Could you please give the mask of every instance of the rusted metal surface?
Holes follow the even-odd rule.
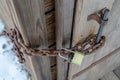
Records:
[[[91,20],[92,19],[98,22],[100,25],[105,26],[107,24],[108,20],[107,18],[107,20],[103,20],[104,12],[107,11],[109,12],[109,9],[105,8],[102,9],[98,12],[92,14],[88,16],[87,20]]]
[[[20,33],[16,27],[15,29],[11,29],[4,32],[11,40],[14,44],[14,48],[17,54],[20,59],[20,62],[23,63],[25,62],[25,60],[23,56],[23,54],[26,54],[30,56],[35,56],[33,55],[42,56],[58,56],[56,55],[60,54],[64,56],[70,56],[74,54],[70,54],[70,52],[62,50],[48,49],[36,49],[30,48],[30,47],[25,45],[22,38]],[[99,48],[102,47],[105,42],[105,38],[106,37],[102,36],[100,41],[99,44],[95,44],[96,36],[97,35],[93,34],[91,35],[82,43],[78,44],[70,49],[70,50],[75,51],[79,51],[86,55],[88,55]]]
[[[101,38],[104,27],[107,23],[108,21],[108,17],[109,9],[105,8],[104,8],[97,13],[92,14],[88,16],[88,20],[91,20],[92,19],[98,22],[100,25],[97,35],[96,42],[96,44],[99,43],[100,39]]]

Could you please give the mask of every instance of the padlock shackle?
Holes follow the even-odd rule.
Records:
[[[69,61],[70,63],[71,61],[71,59],[63,56],[59,53],[58,56],[64,59]],[[75,55],[75,52],[66,48],[61,48],[61,50],[64,50],[70,52],[70,53],[74,53]]]
[[[73,53],[75,53],[75,51],[70,50],[66,48],[61,48],[61,50],[63,50]]]

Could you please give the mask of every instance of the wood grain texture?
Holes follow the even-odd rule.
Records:
[[[45,7],[45,11],[46,13],[49,12],[55,8],[55,0],[44,0]]]
[[[56,67],[57,69],[56,65],[51,68],[52,76],[52,80],[58,80],[56,79],[57,73],[56,69],[57,71]]]
[[[88,76],[85,78],[90,80],[96,80],[100,78],[109,72],[115,69],[117,67],[120,65],[119,57],[120,57],[120,51],[119,52],[117,52],[117,54],[114,55],[107,60],[106,60],[104,62],[94,67],[94,68],[91,69],[90,72],[88,73]],[[114,80],[114,79],[111,79]],[[90,75],[89,74],[90,74]],[[96,74],[96,75],[95,74]],[[95,76],[94,75],[95,75]]]
[[[120,66],[118,67],[113,71],[116,76],[120,79]]]
[[[102,50],[96,53],[98,54],[95,54],[93,61],[95,61],[110,53],[112,51],[119,47],[120,47],[119,40],[120,42],[120,38],[117,36],[120,36],[119,32],[120,28],[120,18],[118,18],[120,15],[116,16],[116,14],[119,14],[120,10],[120,9],[117,8],[120,8],[120,4],[119,6],[120,2],[119,0],[115,0],[115,1],[111,10],[111,12],[109,18],[109,22],[105,29],[104,35],[105,34],[106,34],[106,38],[107,37],[105,46],[101,49]],[[120,61],[118,59],[120,58],[117,58],[117,55],[113,58],[114,59],[110,61],[111,63],[111,65],[113,60],[114,60],[115,57],[116,61],[114,62]],[[117,68],[114,66],[118,64],[113,64],[112,66],[115,68]],[[110,65],[107,63],[104,65],[108,66]],[[106,69],[106,72],[110,70],[108,69],[110,68]],[[92,69],[90,73],[94,72],[92,71]],[[103,65],[99,66],[102,67]],[[110,28],[107,28],[108,27]],[[107,32],[108,31],[110,32]]]
[[[99,59],[108,54],[112,51],[119,47],[120,45],[119,43],[120,39],[120,38],[117,37],[120,36],[119,33],[119,29],[120,29],[119,25],[120,21],[119,23],[120,20],[116,14],[119,14],[120,10],[118,9],[119,7],[119,1],[115,0],[113,7],[111,10],[109,18],[109,21],[106,27],[105,28],[104,33],[106,36],[106,42],[104,46],[105,47],[103,47],[97,51],[95,52],[91,55],[85,57],[81,66],[79,67],[75,66],[74,64],[73,68],[74,66],[74,73],[75,71],[78,72],[78,70],[82,70],[83,69],[92,63]],[[79,76],[79,79],[85,80],[89,79],[90,80],[90,79],[92,76],[93,78],[92,74],[98,74],[93,71],[95,70],[92,70],[82,76]],[[103,65],[99,66],[102,67]],[[103,64],[105,65],[106,64],[108,63]],[[93,79],[91,79],[91,80],[95,80]],[[99,70],[101,70],[100,68]],[[109,69],[108,70],[109,72]],[[92,73],[93,72],[95,73]]]
[[[12,16],[11,15],[10,5],[9,7],[6,0],[2,0],[1,2],[0,0],[0,17],[2,17],[3,22],[4,20],[5,26],[7,29],[14,28],[16,23],[17,26],[21,26],[19,24],[21,23],[17,22],[17,19],[15,22]],[[31,71],[32,68],[31,67],[30,68],[31,64],[29,59],[26,59],[27,64],[24,65],[27,65],[27,69],[30,74],[31,76],[32,74],[31,73],[32,69]],[[33,77],[32,75],[32,80],[33,78],[34,80],[35,79],[35,75],[34,78]],[[18,17],[16,16],[14,15],[14,17]],[[15,14],[14,12],[13,14]],[[25,57],[27,57],[26,55]],[[15,23],[15,24],[14,25],[14,23]]]
[[[114,70],[114,69],[120,65],[120,60],[119,62],[120,57],[119,59],[120,55],[119,52],[120,54],[120,47],[118,48],[111,53],[114,53],[114,55],[113,55],[100,63],[93,67],[83,74],[78,77],[77,77],[72,80],[89,80],[87,79],[92,80],[98,80],[99,79],[109,72]]]
[[[14,28],[14,26],[11,16],[8,6],[6,2],[6,0],[0,0],[0,18],[2,18],[2,19],[5,24],[6,27],[7,25],[7,28]]]
[[[48,46],[49,46],[55,43],[56,42],[55,37],[55,11],[53,11],[45,15],[46,22],[47,34],[48,42]]]
[[[57,49],[65,48],[69,48],[70,47],[71,33],[72,26],[73,16],[74,0],[55,0],[55,6],[56,22],[56,35],[57,33],[56,37],[56,41]],[[68,64],[67,62],[63,62],[63,58],[62,60],[59,56],[57,59],[57,80],[66,80],[67,78]]]
[[[18,26],[19,26],[20,23],[13,20],[13,17],[11,16],[10,6],[8,6],[7,1],[5,0],[0,1],[0,16],[4,22],[5,24],[5,26],[7,29],[14,28],[15,27],[15,24]],[[27,63],[24,64],[28,66],[26,67],[31,76],[32,75],[31,73],[32,73],[32,68],[30,67],[31,66],[31,63],[29,59],[27,59],[29,57],[25,56],[26,60]],[[35,76],[32,76],[32,79],[35,79]],[[14,16],[15,17],[15,15]],[[17,16],[16,16],[17,17]],[[14,23],[15,23],[15,24]],[[27,58],[26,58],[27,57]]]
[[[28,42],[30,45],[31,46],[32,44],[32,47],[37,47],[41,45],[43,45],[41,46],[47,45],[47,35],[46,31],[47,33],[46,29],[45,16],[43,12],[44,12],[44,8],[43,1],[41,0],[29,0],[31,1],[24,0],[26,1],[22,0],[21,1],[19,0],[14,0],[14,4],[18,15],[20,18],[21,23],[23,23],[22,27],[23,26],[22,28],[21,26],[21,31],[25,32],[24,36],[25,35],[26,35],[28,40]],[[39,35],[38,33],[39,31]]]
[[[42,48],[46,48],[48,47],[47,42],[47,35],[46,31],[47,33],[45,18],[44,11],[43,0],[24,0],[26,1],[22,0],[13,0],[9,1],[6,1],[7,4],[13,20],[20,31],[24,40],[25,44],[30,46],[33,47]],[[29,70],[31,74],[32,80],[51,80],[51,75],[50,62],[49,57],[41,57],[35,56],[33,57],[25,56],[27,60],[27,62],[25,62],[29,65],[27,65],[30,70]]]
[[[100,80],[119,80],[119,79],[112,71],[103,76]]]
[[[79,41],[86,38],[89,35],[95,33],[97,33],[99,26],[95,21],[87,21],[87,17],[88,15],[93,13],[105,7],[106,7],[111,10],[114,0],[108,1],[103,1],[105,0],[99,1],[94,1],[92,0],[88,1],[82,0],[78,0],[77,3],[76,8],[75,21],[74,25],[73,42],[73,46],[79,42],[77,41]],[[118,27],[114,25],[118,23],[114,22],[118,20],[118,18],[114,18],[114,19],[113,21],[113,16],[115,16],[112,12],[112,11],[110,12],[109,21],[104,30],[104,33],[103,33],[106,37],[106,42],[104,46],[105,47],[103,47],[92,54],[90,55],[85,56],[81,65],[82,66],[78,66],[73,64],[70,65],[69,75],[69,79],[71,80],[72,76],[73,75],[78,72],[82,70],[87,67],[92,63],[106,55],[120,46],[118,43],[119,40],[114,39],[118,37],[118,33],[113,33],[116,32],[117,28]],[[79,80],[85,80],[90,79],[86,77],[90,74],[89,72],[79,77]],[[111,35],[115,35],[113,40],[113,36]],[[116,44],[116,46],[113,46],[113,44]],[[77,80],[76,78],[75,80]]]
[[[54,48],[55,50],[55,44],[56,40],[55,37],[55,11],[52,11],[50,12],[45,15],[46,23],[47,32],[48,44],[49,48]],[[51,68],[51,70],[52,80],[55,80],[57,75],[56,72],[57,72],[56,67],[55,65],[54,68]],[[50,65],[52,66],[56,64],[57,60],[56,62],[56,57],[50,57]],[[45,1],[46,1],[47,0],[45,0]]]
[[[73,46],[79,42],[79,40],[80,40],[87,37],[89,34],[95,33],[98,29],[98,24],[94,21],[87,21],[87,19],[88,15],[89,15],[105,7],[108,7],[106,8],[111,9],[112,5],[112,4],[114,0],[109,1],[107,0],[106,1],[102,0],[98,1],[94,0],[95,1],[91,0],[87,1],[83,0],[78,0],[76,4],[76,8],[75,19],[74,27],[73,42]]]

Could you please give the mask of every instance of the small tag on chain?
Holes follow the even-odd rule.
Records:
[[[79,65],[81,65],[82,62],[84,57],[84,54],[80,52],[75,52],[74,57],[73,55],[72,63]]]

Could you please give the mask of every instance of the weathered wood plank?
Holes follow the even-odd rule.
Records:
[[[83,65],[82,63],[81,68],[77,67],[74,68],[77,68],[73,70],[75,71],[76,69],[76,73],[78,69],[79,70],[83,69],[92,63],[99,59],[108,54],[119,47],[120,47],[119,40],[120,42],[120,38],[117,36],[120,36],[119,32],[120,28],[119,24],[120,22],[120,18],[117,18],[119,17],[115,15],[118,14],[119,14],[120,10],[118,9],[120,1],[119,3],[119,0],[115,0],[114,5],[113,3],[113,8],[112,8],[110,13],[108,25],[105,27],[104,33],[106,36],[106,42],[104,46],[93,54],[88,56],[87,58],[87,55],[83,61]],[[95,72],[97,73],[93,72],[98,68],[94,69],[93,69],[88,72],[83,75],[85,76],[79,76],[79,79],[85,80],[89,79],[90,80],[95,80],[96,77],[98,77],[98,76],[94,76],[91,74],[98,74],[100,76],[102,74]],[[111,62],[110,64],[106,63],[102,64],[104,65],[100,65],[98,66],[101,67],[104,69],[104,67],[102,66],[109,66],[112,64],[112,66],[113,66],[114,69],[118,63],[116,63],[118,60],[116,58],[117,56],[116,55],[113,59],[115,58],[115,62],[114,60],[111,59]],[[103,74],[104,74],[104,70],[101,69],[98,69],[98,71],[103,71],[102,75]],[[110,69],[109,68],[105,68],[107,70],[105,70],[107,73]],[[113,65],[112,63],[113,63],[112,61],[114,61],[115,65],[114,63]]]
[[[76,6],[75,21],[74,25],[73,40],[73,47],[76,44],[81,40],[85,38],[89,35],[95,33],[97,33],[99,27],[98,23],[97,23],[94,21],[89,21],[88,23],[87,18],[87,16],[105,7],[106,7],[111,10],[114,0],[108,1],[101,0],[101,1],[92,0],[88,1],[82,0],[78,0]],[[85,56],[83,61],[81,65],[82,66],[78,66],[73,64],[70,65],[69,75],[69,79],[71,80],[72,79],[72,75],[73,75],[82,70],[88,66],[95,61],[101,58],[110,52],[116,49],[116,47],[117,49],[119,45],[113,48],[112,45],[110,48],[109,46],[109,50],[107,50],[108,48],[107,48],[110,44],[108,43],[113,43],[113,40],[110,39],[111,35],[107,35],[113,30],[111,29],[115,28],[114,25],[113,26],[114,23],[112,21],[113,21],[115,20],[110,20],[108,23],[108,24],[105,28],[104,33],[105,34],[107,38],[105,46],[97,51],[90,55]],[[83,74],[85,75],[81,77],[80,75],[79,80],[85,80],[87,79],[83,79],[87,77],[87,73],[85,74]],[[96,54],[101,55],[102,55],[101,57],[99,56],[100,57],[95,60],[94,59],[95,55],[98,55]],[[110,25],[111,21],[113,24],[111,24]],[[103,51],[105,52],[102,52]]]
[[[20,18],[21,23],[23,23],[22,27],[21,28],[22,31],[26,33],[23,35],[26,35],[28,40],[29,44],[33,46],[31,47],[38,47],[40,45],[47,45],[47,36],[45,35],[47,35],[46,31],[47,33],[46,29],[45,16],[43,12],[44,12],[44,10],[43,1],[41,0],[31,0],[29,1],[25,0],[27,1],[21,0],[22,1],[16,0],[14,0],[14,3],[16,10],[17,13]],[[39,35],[38,33],[39,31]]]
[[[120,51],[116,54],[110,58],[97,66],[95,66],[93,69],[91,69],[91,71],[88,74],[90,74],[90,75],[88,75],[88,77],[86,79],[89,79],[89,80],[95,80],[101,78],[102,76],[109,72],[115,69],[117,67],[120,65],[119,58],[120,57]],[[111,79],[111,80],[115,80],[115,79]],[[96,76],[93,75],[96,74]],[[91,74],[90,73],[91,73]],[[107,76],[106,76],[107,77]],[[113,77],[114,78],[114,77]],[[110,79],[109,80],[110,80]],[[118,79],[119,80],[119,79]]]
[[[19,29],[21,33],[24,40],[25,44],[30,46],[33,47],[37,47],[42,46],[40,47],[44,48],[48,47],[47,42],[47,36],[45,17],[44,13],[43,0],[28,0],[30,1],[26,0],[25,1],[23,0],[13,0],[9,1],[6,1],[10,11],[12,17],[15,23]],[[40,57],[34,56],[36,57],[31,57],[25,56],[27,60],[29,63],[30,64],[26,66],[30,66],[30,71],[31,69],[30,73],[31,71],[32,80],[51,80],[50,61],[48,57]]]
[[[12,21],[11,15],[7,4],[6,1],[7,0],[1,0],[0,3],[0,19],[1,17],[4,22],[6,27],[7,26],[9,28],[13,28],[14,26],[13,22]]]
[[[14,28],[15,27],[14,23],[13,18],[11,15],[11,13],[8,6],[6,2],[6,0],[2,0],[1,2],[0,0],[0,17],[2,17],[2,19],[4,22],[7,29]],[[27,66],[28,73],[29,71],[31,76],[32,74],[31,73],[32,69],[31,66],[30,68],[31,64],[30,60],[26,58],[26,62],[28,62],[24,65],[28,65]],[[33,79],[36,79],[34,78],[33,77],[32,75],[32,78]],[[26,55],[25,57],[27,57]],[[15,21],[15,23],[16,23],[16,22]]]
[[[57,68],[55,64],[52,68],[51,66],[52,78],[52,80],[58,80],[56,79],[57,73],[57,69],[55,68]]]
[[[55,8],[55,0],[44,0],[45,8],[45,12],[49,12]]]
[[[45,15],[46,21],[47,34],[48,40],[48,46],[49,46],[55,43],[55,12],[53,11]]]
[[[100,80],[119,80],[119,79],[112,71],[103,76]]]
[[[0,0],[0,17],[2,17],[2,19],[4,22],[7,29],[14,28],[15,26],[15,24],[13,24],[18,22],[15,22],[14,23],[13,16],[12,18],[11,13],[7,4],[6,0],[2,0],[1,2]],[[31,73],[32,69],[31,71],[32,68],[30,68],[31,64],[29,59],[26,60],[27,64],[24,64],[28,66],[27,67],[28,73],[29,71],[31,76],[32,74]],[[36,79],[34,78],[33,77],[33,75],[32,78],[33,79]],[[18,23],[18,24],[19,24],[20,23]],[[17,24],[17,26],[18,26],[18,25]],[[25,55],[25,57],[26,57],[26,56]],[[29,63],[30,64],[28,64],[28,63]]]
[[[96,33],[97,30],[98,32],[98,24],[94,21],[87,21],[87,19],[88,15],[89,15],[105,7],[109,8],[110,10],[112,6],[114,0],[108,1],[101,0],[99,1],[93,0],[95,1],[91,0],[87,1],[83,0],[78,0],[76,3],[76,7],[75,20],[74,27],[73,42],[73,46],[79,42],[79,40],[80,40],[87,37],[89,34]]]
[[[87,79],[92,80],[98,80],[99,79],[109,72],[114,70],[114,69],[120,65],[120,60],[119,62],[120,58],[119,59],[120,55],[119,52],[120,54],[120,47],[118,48],[109,54],[113,53],[112,54],[114,55],[112,55],[108,58],[101,62],[95,66],[91,68],[86,72],[84,74],[78,75],[80,76],[73,79],[74,80],[89,80]]]
[[[120,66],[118,67],[113,71],[116,76],[120,79]]]
[[[55,5],[56,21],[56,35],[57,33],[56,37],[56,41],[57,49],[65,48],[69,48],[70,47],[71,33],[72,26],[73,16],[74,0],[55,0]],[[57,80],[66,80],[67,78],[68,64],[67,62],[63,62],[63,58],[62,60],[59,56],[57,59]]]
[[[95,61],[99,59],[108,54],[110,54],[108,53],[114,50],[119,47],[120,47],[119,40],[120,42],[120,38],[117,36],[120,36],[119,34],[120,26],[120,18],[118,18],[119,16],[120,15],[116,16],[116,14],[119,14],[120,10],[118,8],[120,7],[119,3],[120,5],[120,1],[119,0],[115,0],[115,1],[111,10],[111,12],[109,18],[109,22],[105,29],[104,35],[105,34],[106,34],[106,38],[107,37],[105,46],[100,50],[102,51],[98,51],[96,55],[94,56],[94,60],[92,61]],[[106,69],[106,72],[110,70],[108,69],[110,68]],[[110,65],[106,63],[105,65],[108,66]],[[113,67],[116,68],[114,63]],[[116,58],[117,58],[117,56],[113,58],[113,59]],[[92,71],[92,69],[90,73],[94,72]],[[116,63],[118,60],[116,59]],[[104,65],[99,66],[101,67]],[[110,61],[112,62],[113,60]]]
[[[52,11],[48,13],[45,15],[45,19],[46,19],[47,36],[48,36],[48,45],[50,49],[52,47],[52,48],[55,48],[55,42],[57,41],[55,40],[55,11]],[[52,80],[55,80],[57,75],[56,73],[57,71],[56,71],[56,66],[54,66],[54,68],[53,67],[51,69]],[[50,57],[50,64],[51,66],[55,65],[57,61],[56,61],[56,57]],[[45,0],[46,2],[47,0]],[[49,0],[48,1],[49,1]]]

